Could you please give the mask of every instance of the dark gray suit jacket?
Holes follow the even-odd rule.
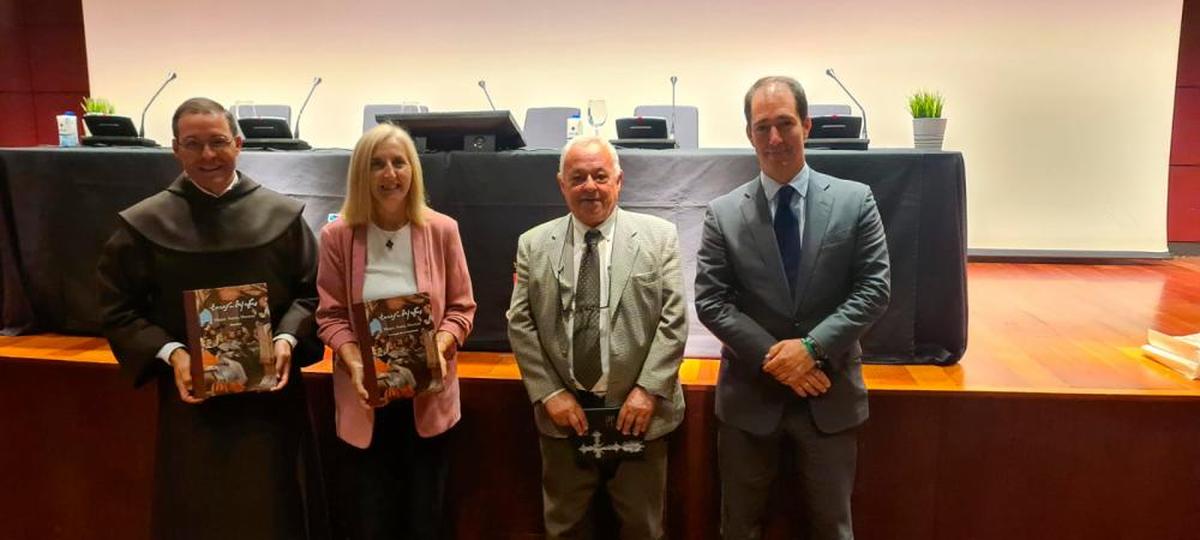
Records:
[[[773,432],[779,424],[786,403],[798,398],[792,390],[761,370],[766,352],[778,340],[811,336],[831,358],[825,371],[833,384],[827,393],[809,400],[818,429],[830,434],[854,427],[868,418],[867,395],[861,372],[861,348],[858,339],[886,309],[890,293],[890,272],[885,233],[875,201],[868,186],[811,171],[804,212],[805,217],[797,292],[794,298],[788,287],[765,194],[758,177],[709,203],[698,259],[694,301],[701,322],[723,343],[721,369],[716,398],[716,414],[721,420],[747,432],[761,435]]]
[[[617,209],[610,265],[609,298],[609,370],[607,406],[621,406],[635,384],[660,398],[645,437],[654,440],[672,431],[682,421],[685,404],[678,376],[687,334],[686,303],[679,266],[678,240],[675,225],[660,218]],[[534,409],[536,423],[541,433],[553,437],[565,437],[568,432],[553,423],[539,402],[558,390],[576,391],[568,359],[567,324],[574,293],[573,239],[568,215],[534,227],[519,237],[516,265],[517,278],[507,316],[509,340]]]

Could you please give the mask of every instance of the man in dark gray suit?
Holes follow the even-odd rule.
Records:
[[[886,309],[890,292],[889,262],[883,224],[868,186],[828,176],[806,166],[803,146],[812,124],[801,84],[788,77],[766,77],[756,82],[745,95],[746,131],[758,157],[762,174],[709,204],[698,259],[695,303],[700,320],[723,344],[716,403],[722,496],[722,532],[725,539],[760,539],[769,488],[777,475],[785,439],[793,443],[801,512],[807,539],[853,539],[850,504],[856,464],[858,426],[868,418],[867,396],[861,373],[860,337]]]
[[[606,489],[620,523],[621,539],[663,539],[662,520],[667,467],[666,436],[683,420],[684,398],[678,375],[688,328],[675,225],[661,218],[622,210],[616,205],[624,178],[613,146],[599,137],[578,137],[566,146],[562,157],[557,181],[571,213],[530,229],[519,238],[516,265],[517,278],[508,312],[509,338],[534,410],[543,462],[544,519],[548,539],[593,537],[590,508],[596,490]],[[613,463],[581,462],[567,435],[583,435],[589,427],[583,408],[619,407],[615,426],[624,433],[645,437],[644,457]]]

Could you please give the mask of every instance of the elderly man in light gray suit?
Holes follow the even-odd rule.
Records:
[[[508,313],[509,338],[533,407],[543,461],[544,518],[548,539],[593,537],[590,510],[595,491],[605,488],[620,523],[621,538],[656,539],[665,537],[662,523],[667,464],[665,437],[683,421],[684,399],[678,375],[687,333],[683,286],[679,266],[678,239],[674,225],[660,218],[621,210],[616,206],[623,179],[616,151],[600,137],[579,137],[564,147],[557,180],[571,214],[534,227],[519,238],[516,265],[517,278]],[[620,407],[616,427],[624,433],[645,436],[645,457],[610,463],[580,461],[567,435],[583,435],[588,427],[583,407]]]
[[[885,310],[890,296],[889,260],[883,225],[870,189],[862,184],[835,178],[810,169],[804,160],[804,143],[811,125],[801,84],[788,77],[769,77],[758,80],[745,95],[746,133],[756,151],[762,174],[709,204],[698,259],[695,303],[700,320],[723,344],[716,403],[722,499],[722,532],[725,539],[760,539],[770,485],[778,475],[783,440],[793,441],[799,508],[806,540],[853,539],[850,504],[856,466],[857,427],[868,418],[867,393],[862,379],[860,337]]]

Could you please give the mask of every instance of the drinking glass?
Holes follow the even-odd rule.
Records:
[[[599,135],[600,129],[607,120],[607,109],[606,102],[602,99],[593,99],[588,101],[588,122],[594,129],[596,135]]]

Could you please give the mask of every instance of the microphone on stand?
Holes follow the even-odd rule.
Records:
[[[140,138],[144,138],[144,122],[145,116],[149,108],[161,92],[169,83],[177,78],[177,74],[172,71],[168,74],[167,78],[153,95],[145,106],[142,112],[137,136]]]
[[[858,107],[862,113],[863,118],[862,139],[869,139],[867,127],[867,118],[865,110],[854,96],[838,78],[835,74],[833,68],[827,68],[825,72],[826,75],[833,79]]]
[[[672,85],[671,106],[671,117],[670,132],[669,134],[671,139],[675,138],[676,108],[676,85],[678,80],[678,76],[672,75],[670,81]]]
[[[313,80],[311,87],[297,115],[296,120],[294,134],[296,139],[300,139],[300,123],[301,117],[315,89],[322,81],[322,77],[316,76]]]
[[[495,111],[496,109],[493,102],[487,89],[485,80],[479,80],[478,83],[479,86],[482,90],[492,110]]]

